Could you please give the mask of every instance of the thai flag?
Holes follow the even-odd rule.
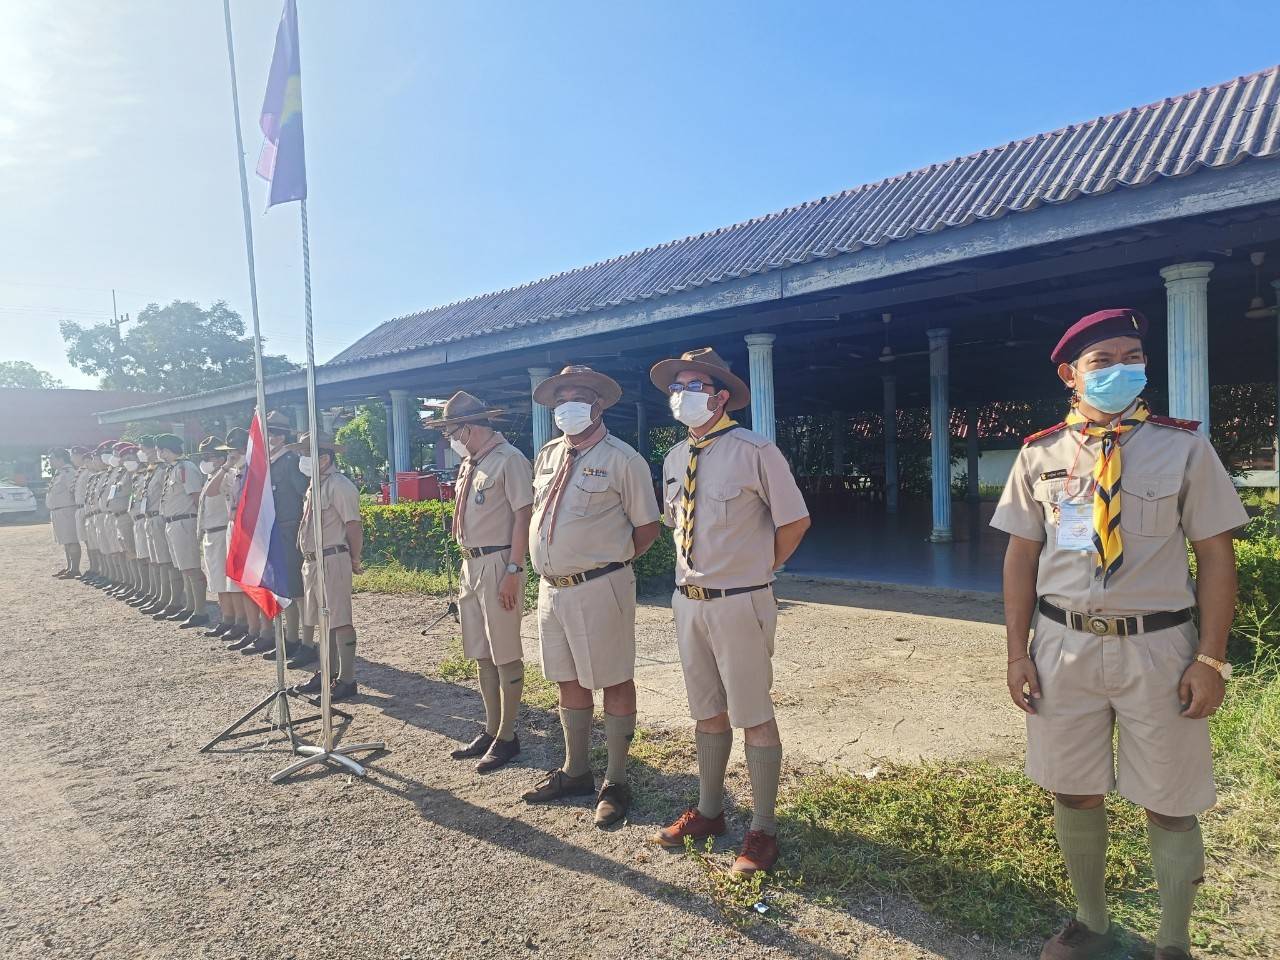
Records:
[[[238,584],[269,618],[274,618],[290,601],[284,594],[287,583],[284,549],[275,522],[275,512],[268,455],[261,428],[259,416],[252,418],[246,458],[247,468],[229,541],[226,568],[227,576]]]

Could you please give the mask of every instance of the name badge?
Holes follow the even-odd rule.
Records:
[[[1088,551],[1093,549],[1093,502],[1062,499],[1058,502],[1059,513],[1057,537],[1057,548],[1078,551]]]

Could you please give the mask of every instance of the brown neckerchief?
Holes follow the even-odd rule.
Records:
[[[463,519],[470,493],[470,488],[473,476],[481,461],[498,446],[506,441],[503,434],[495,431],[487,444],[474,454],[470,454],[461,464],[455,490],[455,511],[453,521],[452,534],[456,541],[461,544],[463,532]]]
[[[544,509],[541,526],[546,526],[550,522],[547,535],[548,545],[553,540],[558,512],[569,479],[579,458],[604,439],[608,432],[602,418],[594,428],[589,430],[584,438],[575,444],[566,437],[567,454],[562,462],[547,494],[549,502]]]

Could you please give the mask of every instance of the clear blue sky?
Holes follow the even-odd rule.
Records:
[[[528,280],[763,213],[937,161],[1224,80],[1280,61],[1280,3],[1268,2],[1125,4],[739,2],[351,2],[299,0],[308,157],[317,349],[321,361],[389,317]],[[91,383],[66,365],[56,322],[108,317],[115,286],[121,312],[135,313],[150,301],[225,299],[249,317],[220,0],[132,0],[127,4],[61,0],[4,5],[0,22],[0,359],[28,359],[76,386]],[[302,357],[300,249],[296,203],[260,214],[266,184],[253,182],[259,277],[268,349]],[[233,0],[241,94],[250,167],[261,141],[256,125],[280,4],[275,0]]]

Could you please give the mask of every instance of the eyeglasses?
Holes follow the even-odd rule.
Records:
[[[713,381],[704,381],[695,379],[686,383],[674,382],[667,387],[668,391],[673,394],[677,394],[685,391],[702,392],[705,388],[710,387],[714,393],[717,387]]]

